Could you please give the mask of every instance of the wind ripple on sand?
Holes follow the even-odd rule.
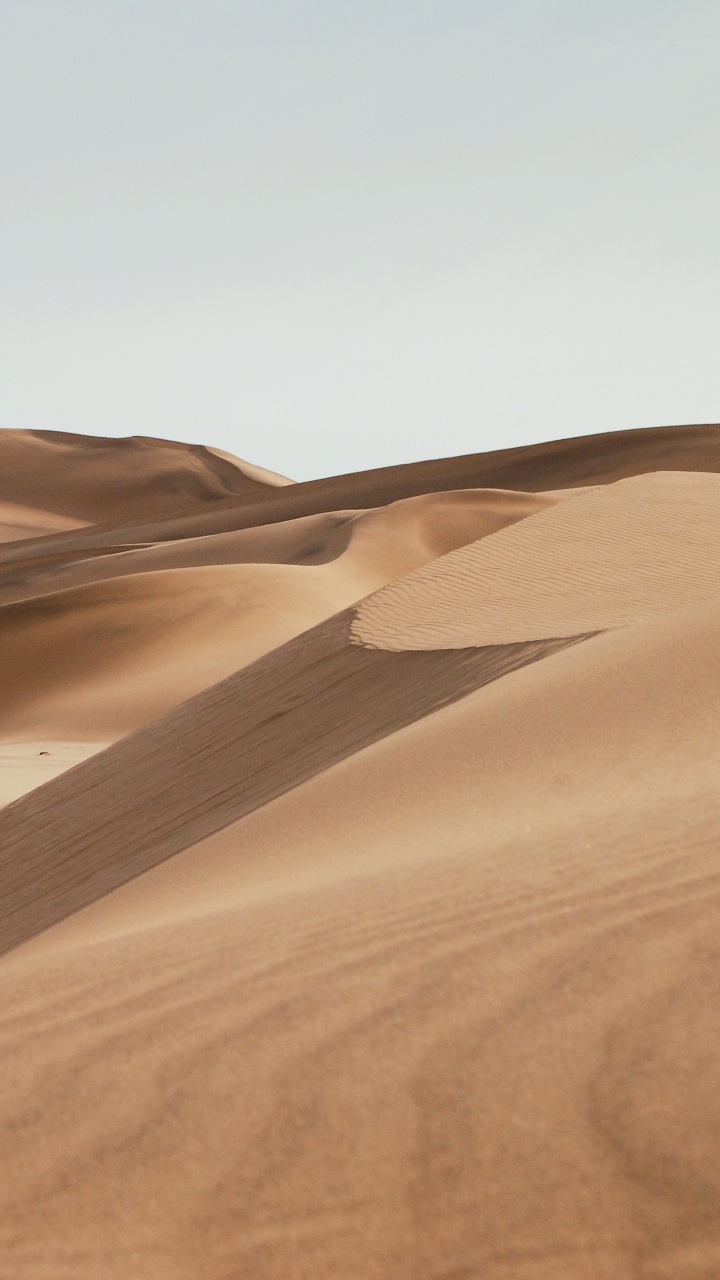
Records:
[[[462,648],[472,644],[490,645],[592,632],[620,626],[720,595],[720,475],[658,472],[598,488],[533,516],[529,521],[497,533],[492,539],[463,548],[380,590],[361,604],[353,628],[354,642],[388,650]]]

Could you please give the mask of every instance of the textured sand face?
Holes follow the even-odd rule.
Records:
[[[600,487],[544,512],[529,524],[508,530],[486,542],[465,547],[378,592],[360,606],[352,634],[358,643],[390,650],[460,648],[475,644],[500,644],[585,633],[621,626],[720,595],[720,476],[682,473],[655,473]]]
[[[149,537],[129,537],[130,522],[5,545],[0,564],[0,645],[15,678],[4,685],[3,715],[24,732],[0,746],[0,778],[31,784],[70,768],[0,811],[0,945],[13,948],[0,958],[0,1276],[6,1280],[556,1280],[706,1280],[720,1274],[720,1114],[717,1058],[720,897],[720,689],[717,428],[597,438],[293,487],[266,483],[266,497],[213,498],[202,511],[156,517]],[[477,475],[495,478],[504,491],[477,489]]]

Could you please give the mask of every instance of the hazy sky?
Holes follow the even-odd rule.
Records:
[[[0,2],[0,108],[2,119],[0,226],[0,426],[113,435],[148,434],[212,444],[297,478],[623,427],[720,420],[720,7],[716,0],[73,0]]]

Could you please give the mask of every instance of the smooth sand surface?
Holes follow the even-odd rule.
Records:
[[[211,485],[211,504],[186,499],[181,513],[169,515],[159,491],[154,509],[136,511],[133,492],[110,505],[104,501],[97,528],[80,534],[68,533],[13,549],[4,556],[5,563],[31,561],[38,554],[56,553],[86,555],[117,547],[260,526],[350,508],[376,508],[406,498],[441,492],[479,488],[554,493],[607,483],[656,470],[720,472],[720,425],[706,425],[618,432],[379,469],[287,486],[276,476],[274,484],[238,487],[236,460],[227,465],[223,478],[233,495],[224,497]],[[178,465],[199,467],[214,450],[133,439],[108,443],[131,452],[140,467],[148,465],[148,455],[142,453],[143,445],[163,446],[160,469],[168,466],[168,449],[185,450],[191,458],[183,457]],[[87,437],[63,437],[56,433],[33,433],[63,440],[86,442]],[[0,437],[0,447],[6,448],[3,437],[21,433],[3,433]],[[71,491],[75,492],[78,483],[73,472]],[[37,484],[34,478],[30,490],[36,495]],[[153,510],[163,519],[153,519]],[[96,441],[105,448],[108,441]],[[108,488],[102,487],[103,500]]]
[[[379,472],[394,494],[366,504],[370,473],[343,478],[337,507],[242,523],[307,486],[266,485],[266,497],[210,500],[223,521],[233,507],[240,523],[201,531],[208,511],[154,518],[152,538],[114,542],[110,524],[9,544],[0,551],[0,642],[14,677],[3,685],[0,778],[51,779],[0,811],[0,1150],[0,1276],[6,1280],[683,1280],[720,1276],[720,1073],[718,1047],[720,900],[720,608],[718,428],[626,433]],[[451,472],[487,476],[491,485],[437,485]]]
[[[36,507],[30,507],[17,503],[0,501],[0,543],[20,541],[29,538],[42,537],[84,526],[88,522],[48,512]]]
[[[0,742],[0,807],[7,804],[87,759],[108,744],[91,742],[56,741],[51,739],[44,739],[37,742]]]

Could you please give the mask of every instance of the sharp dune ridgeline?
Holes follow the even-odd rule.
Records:
[[[7,1280],[710,1280],[720,1271],[720,430],[710,424],[612,433],[297,483],[215,449],[144,438],[110,440],[48,432],[0,432],[0,1278]]]

